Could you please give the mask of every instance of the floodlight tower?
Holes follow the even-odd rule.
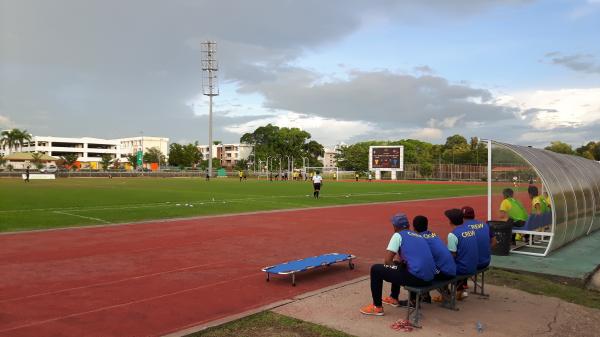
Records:
[[[218,71],[218,63],[216,58],[217,44],[213,41],[206,41],[201,43],[201,52],[203,76],[202,78],[203,94],[209,97],[209,137],[208,141],[209,145],[209,150],[208,171],[209,177],[212,177],[213,140],[212,120],[213,96],[219,95],[219,90],[216,72]]]

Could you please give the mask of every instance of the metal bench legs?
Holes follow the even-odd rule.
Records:
[[[489,294],[485,293],[485,271],[481,273],[481,282],[478,282],[478,276],[479,274],[475,274],[473,278],[474,285],[472,294],[480,295],[478,296],[481,298],[489,298]],[[478,290],[479,287],[479,292]]]

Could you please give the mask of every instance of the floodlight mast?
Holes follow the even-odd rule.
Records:
[[[209,97],[209,137],[208,142],[209,147],[208,170],[208,176],[212,178],[213,140],[212,110],[213,106],[213,96],[219,96],[219,90],[216,72],[218,71],[218,63],[216,57],[216,50],[217,52],[216,42],[212,41],[206,41],[201,43],[201,52],[203,76],[202,78],[203,94],[204,95]]]

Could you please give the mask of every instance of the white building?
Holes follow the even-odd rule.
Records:
[[[232,168],[236,165],[239,160],[247,160],[251,155],[253,150],[253,146],[248,144],[220,144],[216,145],[212,145],[213,158],[219,158],[222,166],[228,168]],[[206,160],[209,158],[209,145],[198,145],[198,148],[201,154],[203,159]]]
[[[125,158],[129,154],[137,153],[139,151],[146,152],[148,149],[155,148],[159,149],[161,153],[167,156],[168,154],[169,138],[144,136],[140,136],[138,137],[134,137],[117,139],[120,143],[119,147],[121,156],[121,158]]]
[[[144,152],[153,147],[157,147],[163,154],[167,155],[169,139],[160,137],[148,137],[144,136],[111,140],[86,137],[79,138],[59,137],[33,136],[31,141],[24,144],[20,152],[40,152],[55,157],[60,157],[70,154],[77,154],[79,165],[83,168],[98,169],[103,155],[108,155],[113,159],[118,158],[121,163],[127,163],[127,155],[135,153],[140,150]]]
[[[323,167],[337,167],[337,162],[336,155],[340,153],[340,148],[345,145],[347,144],[341,143],[334,146],[333,149],[329,148],[325,148],[323,156],[319,158],[321,161],[323,165]]]

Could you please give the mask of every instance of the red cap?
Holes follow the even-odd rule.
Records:
[[[461,209],[464,218],[467,219],[474,219],[475,217],[475,212],[473,208],[469,206],[466,206]]]

